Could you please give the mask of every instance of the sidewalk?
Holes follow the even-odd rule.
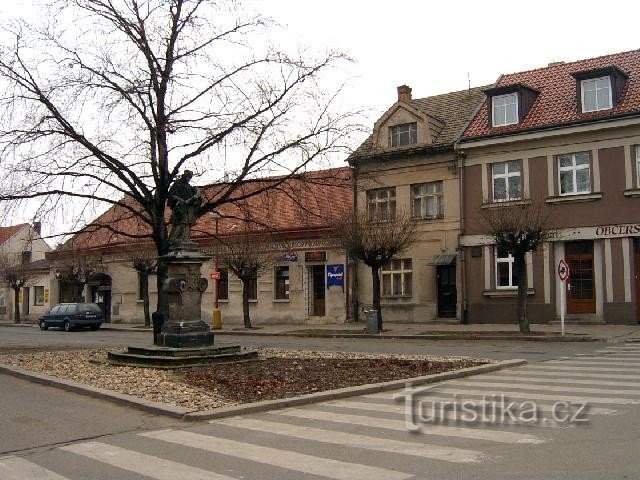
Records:
[[[327,338],[365,338],[459,340],[478,340],[573,341],[598,341],[621,342],[628,340],[640,340],[640,325],[566,325],[564,338],[560,334],[560,325],[531,325],[532,336],[520,336],[517,325],[507,324],[474,324],[402,323],[386,322],[382,334],[366,334],[364,323],[350,323],[334,325],[257,324],[253,329],[247,330],[240,324],[223,325],[222,329],[214,330],[216,335],[284,336],[293,336]],[[141,324],[128,324],[104,323],[100,329],[118,331],[151,331],[151,328],[146,328]],[[0,322],[0,326],[38,327],[36,324],[14,324],[10,322]]]

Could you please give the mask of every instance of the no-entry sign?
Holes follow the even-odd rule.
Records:
[[[565,281],[569,278],[570,274],[569,266],[568,265],[563,258],[559,261],[558,268],[558,274],[559,278],[561,281]]]

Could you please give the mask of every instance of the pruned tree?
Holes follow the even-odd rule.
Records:
[[[149,289],[149,276],[155,274],[157,270],[158,260],[154,250],[143,246],[142,248],[131,249],[126,252],[126,256],[131,263],[131,266],[135,269],[139,276],[140,297],[143,301],[144,317],[144,326],[148,328],[151,324]]]
[[[498,250],[512,255],[515,272],[517,276],[517,301],[516,318],[521,334],[530,334],[530,327],[527,315],[528,275],[526,260],[526,253],[535,251],[546,240],[554,235],[555,230],[551,228],[551,209],[544,204],[535,203],[525,205],[511,206],[506,205],[483,210],[482,219],[486,229],[493,238]]]
[[[29,282],[34,279],[34,273],[29,268],[29,264],[30,256],[22,254],[17,254],[4,252],[0,252],[0,274],[2,278],[13,291],[14,301],[14,323],[20,323],[21,319],[20,300],[20,292],[23,287],[29,286]]]
[[[314,59],[310,54],[290,54],[271,45],[268,37],[275,25],[258,15],[247,14],[248,9],[237,0],[52,0],[52,11],[40,14],[41,25],[22,23],[7,26],[4,37],[13,39],[0,48],[0,107],[0,152],[3,162],[0,186],[0,199],[6,210],[24,208],[24,202],[37,201],[42,216],[64,211],[80,225],[88,213],[113,205],[127,222],[105,221],[89,226],[123,236],[151,239],[160,257],[169,253],[168,190],[184,170],[189,169],[205,181],[218,182],[220,188],[208,189],[197,212],[197,218],[223,205],[238,202],[281,185],[331,154],[344,153],[357,126],[357,115],[340,111],[338,95],[342,87],[323,83],[324,76],[346,59],[342,53],[331,51]],[[157,266],[158,313],[168,315],[168,297],[164,289],[168,268],[163,262]],[[133,222],[145,228],[134,230],[120,227]],[[258,180],[274,173],[282,174],[265,183]]]
[[[390,218],[381,219],[364,212],[355,212],[347,217],[337,228],[338,235],[344,247],[351,256],[362,261],[371,269],[372,279],[372,289],[373,307],[378,313],[378,330],[383,331],[382,316],[380,303],[381,291],[380,270],[383,265],[413,245],[416,237],[416,222],[412,220],[410,216],[401,212]]]
[[[219,256],[221,265],[234,274],[242,282],[242,300],[243,322],[245,328],[252,328],[249,306],[251,281],[256,281],[260,275],[272,268],[275,261],[275,256],[271,249],[272,235],[264,232],[245,229],[236,234],[219,239],[211,251],[215,255]]]

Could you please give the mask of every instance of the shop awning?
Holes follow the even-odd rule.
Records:
[[[456,254],[444,254],[442,255],[434,255],[428,265],[439,266],[452,265],[456,259]]]

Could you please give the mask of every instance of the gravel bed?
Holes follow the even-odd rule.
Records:
[[[337,352],[323,352],[288,350],[266,348],[258,350],[262,361],[221,365],[196,369],[191,372],[129,367],[90,362],[91,359],[106,359],[107,349],[91,349],[64,351],[36,352],[0,355],[0,363],[81,383],[195,411],[207,410],[246,402],[271,398],[280,398],[308,392],[414,376],[418,370],[423,374],[457,369],[489,362],[485,360],[456,357],[410,355],[389,355]],[[272,373],[265,367],[276,368],[281,371]],[[252,385],[260,385],[253,393]],[[314,378],[313,382],[307,381],[310,376]],[[289,358],[290,362],[278,361]],[[340,375],[343,370],[349,375]],[[383,360],[378,363],[370,360]]]

